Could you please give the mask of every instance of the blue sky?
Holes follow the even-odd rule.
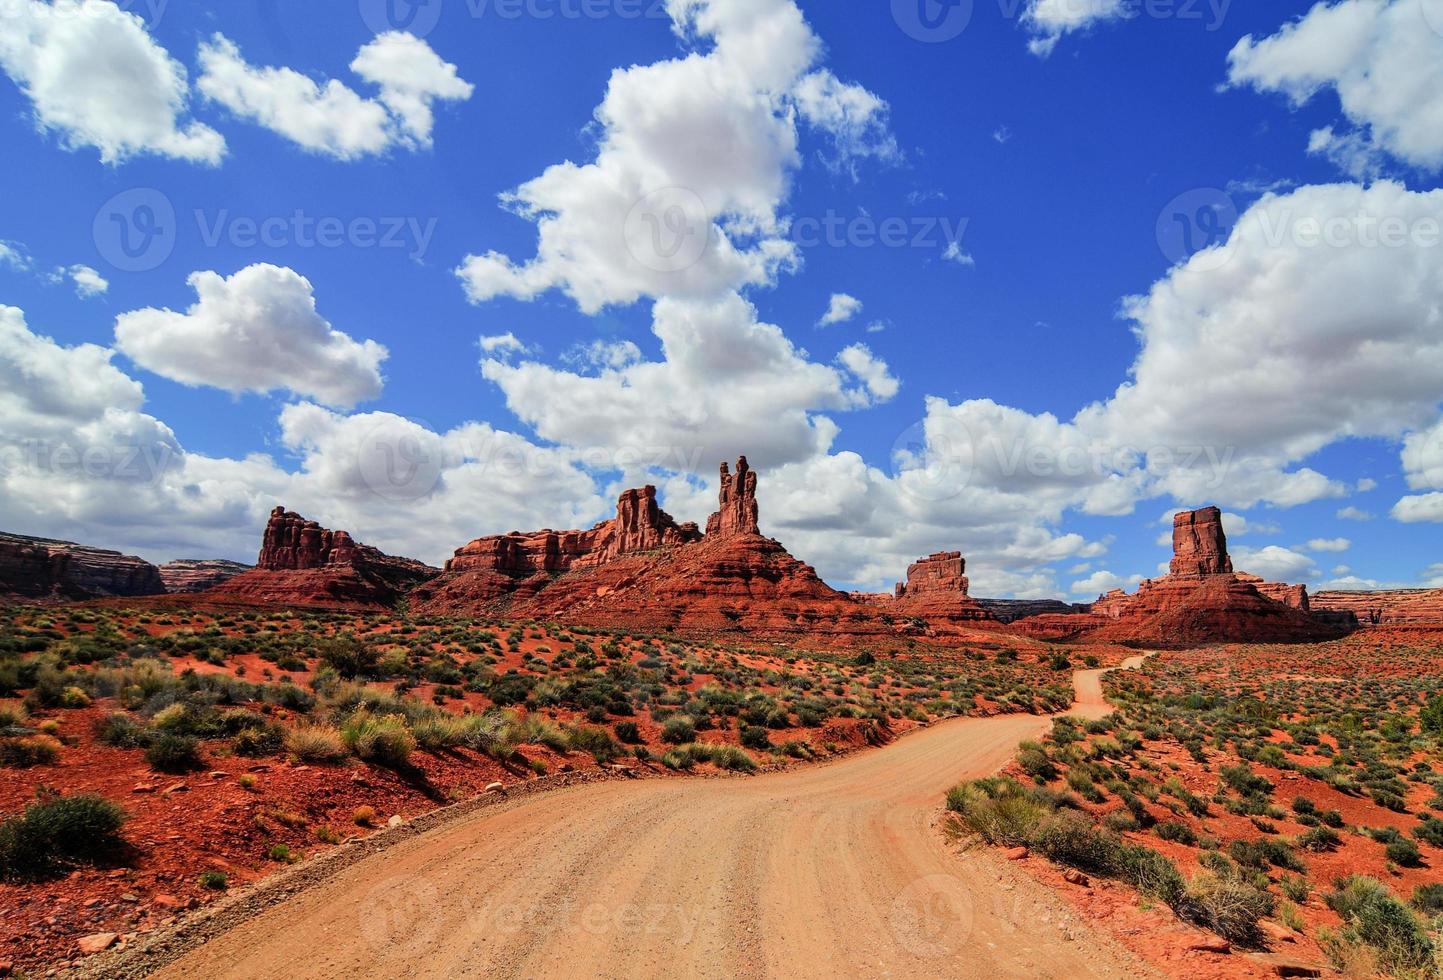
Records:
[[[1434,542],[1443,511],[1443,248],[1430,232],[1443,216],[1443,11],[1434,0],[1342,0],[1335,4],[1134,4],[1119,0],[922,1],[941,33],[919,27],[917,1],[847,6],[786,0],[529,0],[378,5],[21,3],[0,24],[0,178],[0,306],[11,307],[0,344],[3,527],[122,548],[152,557],[253,556],[263,515],[278,501],[384,548],[438,562],[471,537],[519,528],[584,525],[607,516],[619,488],[654,481],[679,518],[705,519],[720,459],[747,452],[761,471],[762,524],[838,586],[883,587],[921,553],[961,548],[979,594],[1056,595],[1079,600],[1158,572],[1166,517],[1179,506],[1224,505],[1242,568],[1291,581],[1363,587],[1443,580]],[[636,252],[671,219],[705,251],[682,267]],[[1374,243],[1357,216],[1398,232],[1397,244]],[[1314,243],[1307,222],[1334,222],[1336,240]],[[394,487],[386,458],[416,470]],[[837,323],[818,324],[838,294]]]

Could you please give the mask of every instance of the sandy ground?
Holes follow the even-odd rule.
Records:
[[[1050,720],[1030,715],[949,721],[907,736],[891,746],[816,767],[749,778],[607,782],[565,789],[496,806],[396,844],[271,908],[162,969],[162,977],[847,977],[1135,977],[1153,973],[1110,940],[1088,929],[1048,890],[987,852],[957,852],[940,831],[942,793],[961,779],[991,774],[1010,759],[1019,741],[1042,736]],[[1076,714],[1105,714],[1099,670],[1078,673]]]

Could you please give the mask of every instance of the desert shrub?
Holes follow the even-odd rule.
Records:
[[[185,773],[201,768],[203,764],[199,751],[199,744],[196,738],[167,731],[156,732],[149,740],[145,752],[145,760],[155,770],[167,773]]]
[[[1220,774],[1225,784],[1243,796],[1255,794],[1270,795],[1273,790],[1273,784],[1266,778],[1257,774],[1245,763],[1232,766],[1226,766],[1221,769]]]
[[[1421,864],[1421,853],[1417,845],[1409,839],[1401,838],[1388,842],[1385,846],[1385,855],[1389,861],[1404,867],[1414,867]]]
[[[1413,894],[1411,904],[1424,915],[1431,916],[1438,916],[1443,915],[1443,883],[1428,883],[1416,887]]]
[[[1177,908],[1186,895],[1186,882],[1173,861],[1164,855],[1145,847],[1125,843],[1119,848],[1116,859],[1118,875],[1129,882],[1143,894],[1161,901],[1170,907]]]
[[[690,716],[682,715],[674,715],[663,723],[661,734],[662,740],[670,744],[683,744],[693,742],[696,734],[696,726],[694,721]]]
[[[1331,827],[1319,826],[1311,829],[1299,836],[1297,840],[1297,846],[1305,851],[1316,852],[1330,851],[1340,846],[1341,838]]]
[[[330,667],[343,678],[350,679],[375,673],[380,661],[380,653],[375,647],[353,636],[344,634],[319,641],[315,649],[316,655],[321,662]]]
[[[223,872],[215,870],[207,870],[199,875],[198,882],[203,888],[219,891],[227,889],[229,882],[228,876]]]
[[[284,743],[285,750],[299,761],[318,764],[332,764],[341,762],[348,754],[347,746],[339,730],[327,725],[309,724],[295,727],[287,732]]]
[[[642,740],[638,725],[631,721],[622,721],[616,723],[613,728],[617,739],[624,744],[634,745],[641,744]]]
[[[1209,872],[1200,872],[1187,888],[1183,911],[1186,918],[1213,931],[1232,942],[1247,945],[1256,944],[1259,938],[1258,921],[1274,912],[1274,901],[1270,895],[1237,877]]]
[[[1420,725],[1424,732],[1436,735],[1443,735],[1443,694],[1439,694],[1430,699],[1420,713]]]
[[[1344,920],[1343,939],[1364,943],[1376,952],[1381,966],[1393,972],[1409,971],[1430,976],[1436,968],[1433,945],[1426,931],[1415,915],[1379,882],[1370,878],[1355,875],[1341,882],[1335,891],[1326,897],[1326,903]]]
[[[1032,844],[1038,851],[1054,861],[1084,870],[1104,874],[1113,874],[1119,870],[1121,841],[1116,835],[1097,827],[1089,817],[1076,811],[1054,811],[1041,821],[1033,835]]]
[[[406,766],[417,742],[400,715],[376,715],[365,708],[355,712],[341,727],[341,736],[344,743],[358,758],[380,765],[394,767]]]
[[[1053,809],[1048,802],[1029,792],[1014,780],[991,778],[964,783],[953,788],[947,795],[947,808],[958,815],[964,826],[991,844],[1014,846],[1029,844],[1033,840],[1040,825]]]
[[[232,747],[237,755],[249,757],[258,757],[274,755],[284,747],[287,733],[286,729],[278,723],[268,721],[261,723],[248,725],[236,733],[231,740]]]
[[[1413,830],[1413,835],[1417,840],[1438,848],[1443,848],[1443,821],[1430,816],[1424,819],[1420,825]]]
[[[0,738],[0,767],[23,768],[51,764],[58,758],[62,745],[57,739],[44,734],[15,738]]]
[[[98,720],[94,726],[95,737],[102,743],[122,748],[130,748],[143,747],[147,734],[145,727],[129,715],[122,713],[113,713],[105,718]]]
[[[756,764],[748,754],[735,746],[703,743],[690,743],[670,750],[662,756],[662,764],[672,769],[689,770],[700,762],[709,762],[721,769],[748,772],[755,769]]]
[[[29,714],[22,702],[12,701],[0,701],[0,729],[7,729],[24,725],[29,719]]]
[[[739,738],[741,745],[747,748],[765,751],[771,749],[772,745],[767,729],[759,726],[743,726],[740,731]]]
[[[1182,844],[1186,846],[1195,846],[1197,842],[1196,833],[1186,824],[1176,821],[1164,821],[1154,826],[1154,833],[1164,840]]]
[[[1306,877],[1290,875],[1284,875],[1279,883],[1283,894],[1288,900],[1301,905],[1307,902],[1311,892],[1311,887]]]
[[[1046,753],[1038,745],[1025,743],[1023,747],[1018,754],[1018,763],[1022,770],[1039,783],[1046,783],[1056,778],[1058,774],[1058,770]]]
[[[72,863],[100,860],[113,855],[121,846],[118,833],[126,818],[119,806],[95,794],[81,794],[67,797],[49,796],[32,804],[21,814],[0,820],[0,879],[14,879],[48,874]]]
[[[593,726],[569,726],[566,730],[568,746],[572,750],[590,753],[598,764],[608,764],[621,754],[621,747],[606,728]]]

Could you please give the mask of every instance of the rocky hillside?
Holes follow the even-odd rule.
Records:
[[[137,557],[75,543],[0,532],[0,596],[15,599],[42,601],[58,601],[113,596],[145,596],[165,593],[166,589],[156,566]]]

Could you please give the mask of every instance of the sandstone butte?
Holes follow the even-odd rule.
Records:
[[[356,543],[347,531],[331,530],[278,506],[271,512],[255,567],[225,580],[202,593],[207,599],[262,605],[347,606],[381,609],[391,607],[415,585],[437,574],[438,570],[411,559],[389,556],[373,547]]]
[[[813,568],[790,555],[781,543],[760,533],[756,474],[742,456],[733,472],[722,463],[718,506],[701,533],[695,524],[679,524],[656,505],[654,486],[625,492],[618,502],[616,517],[585,531],[542,531],[482,537],[457,550],[439,577],[418,587],[410,596],[413,611],[440,614],[482,614],[558,620],[586,625],[711,633],[741,631],[767,635],[804,633],[847,637],[950,632],[992,620],[967,594],[960,553],[948,553],[917,562],[897,596],[880,601],[839,592],[822,581]]]
[[[1166,577],[1142,582],[1134,595],[1117,590],[1102,596],[1085,616],[1040,616],[1014,623],[1015,627],[1034,636],[1055,639],[1087,639],[1160,647],[1183,647],[1215,642],[1289,643],[1325,640],[1340,635],[1340,629],[1310,615],[1306,587],[1265,582],[1256,576],[1234,572],[1218,507],[1209,507],[1174,515],[1173,556]]]
[[[60,601],[114,596],[125,597],[163,594],[166,590],[157,568],[140,558],[71,542],[0,533],[0,597],[32,601]]]
[[[1050,601],[973,599],[961,552],[941,551],[914,562],[891,594],[842,593],[825,584],[813,569],[760,531],[756,473],[742,456],[733,471],[722,463],[718,507],[704,525],[678,522],[660,508],[651,485],[621,493],[614,517],[585,530],[538,530],[480,537],[457,550],[440,570],[357,543],[346,530],[332,530],[278,506],[271,512],[255,567],[219,560],[179,560],[158,568],[138,558],[67,542],[0,534],[0,596],[29,602],[184,593],[220,603],[383,610],[404,598],[415,613],[548,620],[619,629],[849,638],[876,636],[965,637],[978,629],[1010,631],[1065,642],[1115,642],[1164,647],[1223,642],[1298,642],[1325,639],[1358,627],[1443,627],[1443,590],[1328,592],[1310,597],[1305,586],[1273,583],[1234,569],[1217,507],[1176,514],[1169,573],[1141,584],[1134,595],[1116,589],[1087,606]]]

